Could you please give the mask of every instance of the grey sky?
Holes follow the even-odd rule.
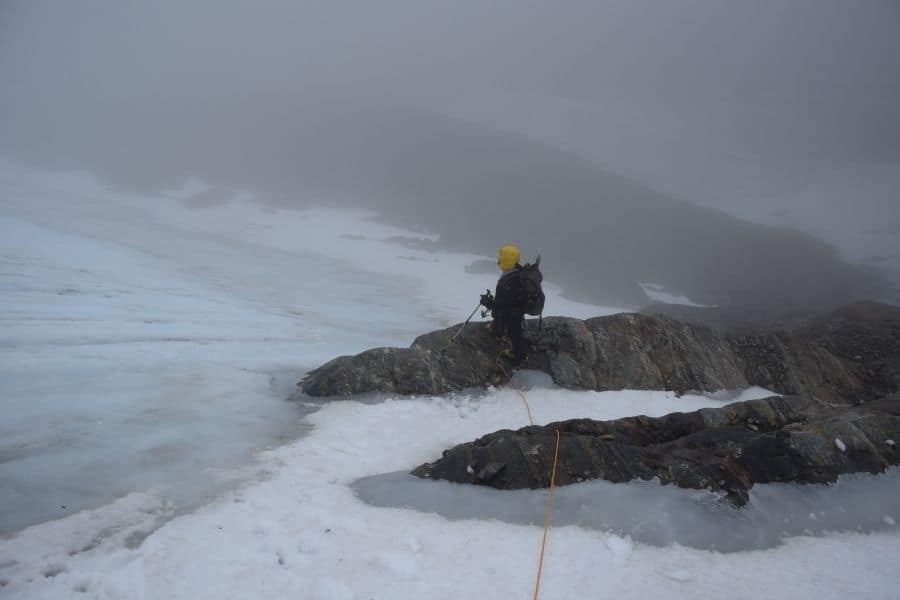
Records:
[[[0,150],[16,159],[52,166],[88,168],[122,184],[168,186],[191,174],[263,190],[281,198],[315,197],[330,202],[372,205],[407,221],[448,220],[447,202],[469,211],[492,198],[538,217],[548,200],[570,209],[570,218],[606,220],[617,213],[610,203],[644,203],[646,188],[762,223],[797,227],[839,245],[850,259],[900,266],[900,32],[900,5],[892,0],[849,3],[837,0],[752,1],[476,2],[51,2],[6,0],[0,8]],[[532,243],[553,246],[571,238],[562,220],[546,231],[514,220]],[[462,220],[446,237],[473,244],[465,229],[487,237],[517,235],[501,222],[472,228]],[[636,269],[673,248],[656,247],[626,267]],[[639,277],[661,278],[672,265],[656,264]],[[678,214],[698,225],[692,236],[709,231],[681,204]],[[612,189],[592,210],[588,197]],[[417,197],[416,202],[384,200],[391,195]],[[455,193],[440,195],[460,179],[467,180]],[[528,183],[522,168],[543,173]],[[660,226],[646,210],[648,231]],[[590,248],[607,253],[626,244]],[[555,181],[539,194],[527,191]],[[590,166],[607,177],[594,180]]]

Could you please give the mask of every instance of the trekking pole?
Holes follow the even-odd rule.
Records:
[[[478,310],[481,306],[480,302],[472,312],[460,328],[450,339],[450,343],[452,344],[465,327],[474,316]]]

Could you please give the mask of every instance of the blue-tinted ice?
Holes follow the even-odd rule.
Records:
[[[674,544],[723,552],[732,552],[773,547],[794,536],[818,536],[837,531],[867,532],[896,527],[900,520],[900,468],[893,468],[881,475],[860,474],[842,477],[833,485],[761,484],[751,489],[749,503],[739,510],[711,492],[660,485],[657,481],[636,481],[618,484],[597,480],[556,488],[552,519],[553,527],[573,525],[629,536],[636,541],[659,546]],[[407,508],[439,514],[449,519],[493,519],[511,523],[542,525],[548,490],[498,490],[486,487],[420,479],[403,472],[361,478],[352,485],[360,499],[375,506]]]

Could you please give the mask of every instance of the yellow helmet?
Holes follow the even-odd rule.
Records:
[[[515,246],[507,245],[500,248],[498,254],[498,265],[502,272],[506,273],[512,270],[519,262],[521,256],[519,249]]]

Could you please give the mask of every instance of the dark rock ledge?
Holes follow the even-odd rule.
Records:
[[[640,416],[608,421],[579,419],[523,428],[517,431],[502,430],[445,451],[441,459],[420,466],[411,472],[417,476],[510,489],[549,487],[557,430],[561,432],[557,484],[564,485],[595,478],[617,482],[658,477],[661,482],[691,488],[724,491],[737,506],[746,503],[749,489],[756,483],[779,482],[818,483],[834,482],[840,474],[859,472],[879,473],[900,461],[896,440],[900,439],[900,395],[852,407],[835,407],[804,397],[772,397],[687,413],[673,413],[660,418]]]
[[[540,332],[537,320],[528,320],[525,331],[536,344],[522,368],[544,371],[561,387],[596,390],[637,389],[710,391],[760,386],[780,394],[802,394],[832,403],[857,403],[880,398],[900,388],[900,308],[870,302],[841,309],[798,330],[753,335],[725,333],[663,317],[626,313],[584,320],[562,317],[545,318]],[[375,348],[354,356],[339,357],[311,372],[301,384],[303,392],[313,397],[379,392],[406,394],[438,394],[507,382],[496,361],[502,344],[490,334],[485,323],[470,323],[451,344],[459,325],[418,337],[409,348]]]
[[[561,434],[559,483],[563,485],[592,477],[618,481],[652,477],[684,487],[724,490],[738,505],[746,501],[748,489],[755,483],[772,481],[829,482],[840,474],[859,471],[878,472],[900,460],[895,446],[900,430],[900,308],[867,302],[850,305],[791,330],[731,333],[658,316],[622,314],[583,320],[561,317],[546,318],[539,332],[537,321],[528,321],[526,330],[536,345],[522,368],[545,371],[561,387],[592,390],[641,389],[709,391],[761,386],[782,396],[654,419],[641,416],[605,422],[581,419],[512,431],[499,431],[446,451],[441,459],[414,469],[416,475],[505,488],[548,486],[556,428]],[[300,385],[307,395],[324,396],[376,392],[407,394],[437,394],[507,382],[497,358],[502,346],[483,323],[473,323],[450,343],[459,326],[422,335],[408,348],[380,348],[333,360],[312,372]]]

